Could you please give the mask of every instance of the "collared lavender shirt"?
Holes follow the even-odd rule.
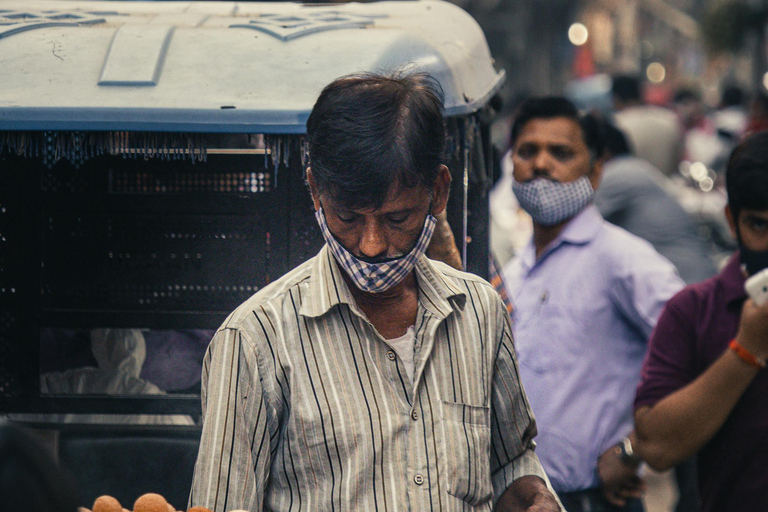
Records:
[[[589,205],[573,218],[537,261],[532,240],[518,257],[503,268],[515,306],[513,330],[522,379],[539,427],[537,453],[556,490],[561,493],[598,487],[597,458],[633,429],[632,405],[649,336],[666,301],[685,285],[672,264],[656,252],[649,243],[604,221],[594,205]]]

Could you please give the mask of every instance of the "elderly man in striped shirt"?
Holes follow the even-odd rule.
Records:
[[[442,162],[445,134],[440,87],[426,74],[403,74],[395,76],[362,75],[343,77],[324,88],[307,122],[310,164],[307,177],[318,223],[327,242],[319,254],[257,293],[230,315],[213,338],[203,365],[203,401],[204,425],[190,502],[220,512],[242,509],[253,511],[441,511],[488,510],[549,512],[562,510],[534,451],[535,422],[520,382],[507,311],[493,288],[481,279],[424,256],[439,214],[446,208],[451,175]]]

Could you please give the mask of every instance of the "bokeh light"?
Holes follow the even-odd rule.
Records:
[[[662,82],[666,76],[666,70],[662,63],[654,62],[649,64],[646,70],[646,76],[651,82],[658,83]]]
[[[579,23],[575,23],[570,26],[568,32],[568,36],[571,43],[577,46],[580,46],[586,43],[588,39],[588,31],[585,25]]]
[[[654,45],[649,41],[645,40],[640,42],[641,56],[646,59],[650,59],[654,55],[655,51]]]
[[[698,182],[702,180],[708,176],[708,170],[705,164],[701,162],[696,162],[690,165],[689,171],[691,178]]]

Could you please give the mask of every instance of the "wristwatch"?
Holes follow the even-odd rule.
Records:
[[[641,461],[634,452],[631,441],[630,441],[629,437],[624,437],[619,443],[616,448],[618,454],[622,462],[628,465],[633,466],[637,466]]]

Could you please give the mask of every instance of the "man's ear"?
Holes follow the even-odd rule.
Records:
[[[724,208],[725,215],[732,235],[735,239],[738,239],[738,231],[736,221],[734,217],[733,213],[728,204]]]
[[[306,176],[307,182],[313,202],[315,210],[319,210],[321,207],[320,199],[320,195],[313,177],[312,173],[311,168],[307,168],[306,172]]]
[[[433,188],[433,194],[431,214],[434,216],[441,214],[446,208],[450,190],[450,185],[452,178],[447,166],[441,164]]]

